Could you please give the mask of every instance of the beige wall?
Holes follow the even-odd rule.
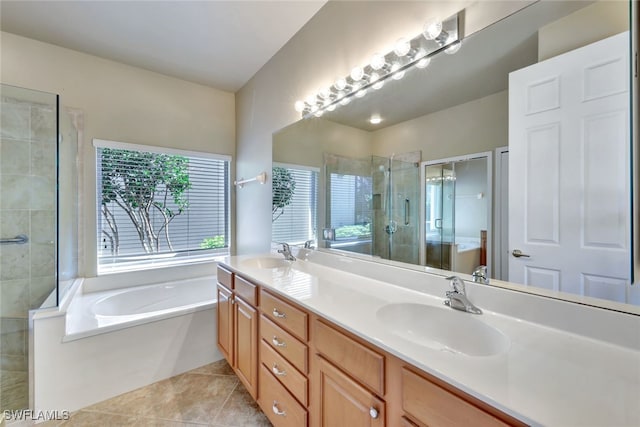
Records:
[[[398,38],[418,34],[426,20],[432,17],[446,17],[467,6],[463,26],[464,35],[468,35],[527,5],[531,1],[434,1],[408,2],[376,1],[364,2],[330,1],[238,92],[236,100],[237,140],[237,175],[252,176],[264,170],[270,170],[272,155],[272,133],[298,120],[300,115],[293,108],[294,103],[345,75],[356,65],[366,63],[375,51],[389,51]],[[263,252],[269,249],[271,230],[271,186],[247,186],[237,193],[237,247],[239,253]]]
[[[297,122],[273,135],[273,162],[279,162],[321,168],[323,164],[323,153],[329,153],[347,157],[361,159],[372,155],[371,133],[358,129],[322,119],[311,119]]]
[[[95,192],[95,153],[90,141],[95,138],[197,151],[235,155],[235,98],[233,94],[63,48],[3,32],[0,39],[1,47],[0,81],[7,84],[59,94],[62,106],[77,108],[84,112],[84,141],[82,141],[84,167],[83,186],[84,241],[79,246],[84,251],[85,265],[80,267],[80,274],[93,277],[96,273]]]
[[[587,7],[541,28],[538,33],[539,45],[538,57],[541,61],[620,33],[629,29],[629,2],[621,0],[604,0]]]
[[[467,154],[488,151],[499,147],[508,145],[508,95],[507,90],[488,96],[410,120],[376,131],[372,133],[373,155],[388,156],[394,153],[408,152],[422,150],[422,161],[440,159]]]

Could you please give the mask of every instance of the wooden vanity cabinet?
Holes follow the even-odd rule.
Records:
[[[218,271],[218,346],[242,382],[275,427],[333,427],[337,426],[406,427],[433,427],[466,425],[481,426],[526,426],[522,422],[465,393],[386,352],[365,340],[317,315],[310,313],[294,302],[257,285],[219,266]]]
[[[257,286],[243,278],[228,271],[222,267],[218,267],[218,284],[217,288],[218,302],[217,316],[218,346],[221,352],[253,398],[257,399],[258,383],[258,312],[256,308],[257,302]]]

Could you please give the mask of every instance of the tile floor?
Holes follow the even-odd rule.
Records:
[[[207,426],[224,427],[271,426],[269,421],[237,378],[225,360],[222,360],[127,393],[82,409],[73,413],[68,421],[51,421],[36,425],[40,427],[74,427],[78,426],[97,427],[153,427],[186,427]]]

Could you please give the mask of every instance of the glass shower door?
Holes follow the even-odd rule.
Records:
[[[426,266],[447,270],[451,270],[451,253],[455,240],[455,171],[453,163],[425,165],[425,224]]]
[[[28,408],[28,318],[30,309],[56,305],[57,263],[57,187],[58,99],[57,95],[4,85],[0,85],[0,239],[0,298],[2,302],[0,309],[0,410],[15,410]]]

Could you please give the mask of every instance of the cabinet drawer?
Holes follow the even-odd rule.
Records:
[[[458,425],[489,426],[508,426],[506,423],[424,378],[404,368],[402,368],[402,406],[404,411],[420,422],[432,427]]]
[[[308,387],[307,378],[294,368],[295,367],[280,355],[268,344],[263,340],[261,340],[260,347],[260,361],[291,393],[305,408],[308,404]]]
[[[229,290],[233,290],[233,273],[218,265],[217,270],[217,281],[221,284],[228,288]]]
[[[262,409],[271,422],[276,427],[302,427],[307,426],[307,412],[277,380],[273,376],[273,375],[261,364],[259,378],[259,403]]]
[[[263,315],[260,316],[260,336],[275,350],[294,366],[304,374],[308,374],[307,362],[308,358],[307,356],[308,350],[306,345],[298,340],[293,336],[267,318]]]
[[[304,341],[308,341],[308,315],[303,311],[293,306],[280,298],[273,295],[261,289],[260,300],[260,307],[264,315],[299,338]]]
[[[319,321],[315,321],[315,341],[317,350],[336,365],[341,367],[343,370],[381,396],[384,396],[384,356],[368,348],[329,326]]]
[[[235,289],[235,294],[240,297],[244,300],[251,305],[255,307],[257,304],[257,286],[251,283],[245,279],[237,275],[236,274],[234,283]]]

